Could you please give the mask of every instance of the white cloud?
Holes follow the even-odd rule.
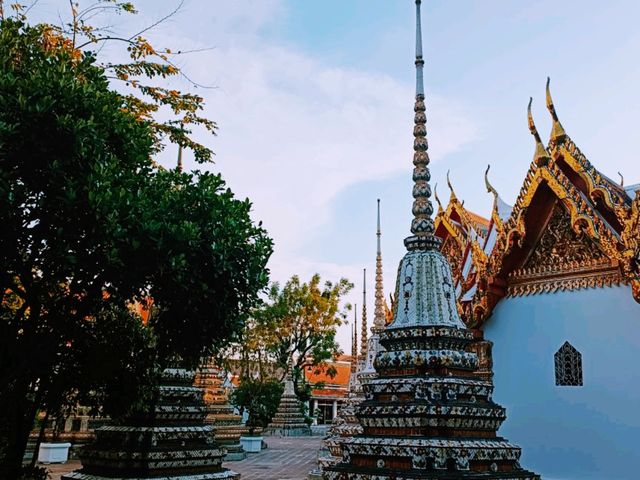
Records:
[[[216,90],[201,91],[207,102],[206,115],[219,123],[220,131],[215,141],[202,137],[216,152],[215,170],[219,170],[237,195],[250,197],[254,204],[254,218],[262,220],[275,242],[276,250],[270,263],[273,280],[283,281],[297,273],[304,279],[316,272],[333,281],[343,277],[361,279],[361,268],[354,264],[328,263],[318,252],[302,250],[307,238],[331,224],[331,204],[338,193],[357,183],[382,179],[402,171],[411,172],[413,85],[403,84],[383,73],[340,67],[310,56],[292,46],[271,40],[260,31],[287,15],[282,1],[270,0],[266,2],[209,2],[211,11],[202,12],[193,30],[173,29],[161,38],[163,43],[188,48],[215,46],[215,50],[186,60],[184,66],[190,76],[205,84],[216,84]],[[428,97],[429,135],[439,140],[431,148],[432,157],[440,159],[458,150],[477,136],[477,129],[459,106],[437,95]],[[343,327],[339,337],[343,348],[349,349],[348,327]],[[370,323],[373,315],[373,281],[370,281]],[[349,297],[350,301],[360,303],[360,286]],[[202,28],[212,24],[211,33],[202,41]],[[387,291],[396,279],[387,278]]]
[[[261,219],[275,241],[276,251],[270,264],[274,280],[283,281],[295,273],[307,278],[315,271],[334,281],[342,276],[359,280],[361,269],[352,265],[339,265],[326,262],[318,252],[301,250],[306,238],[331,223],[331,205],[338,193],[357,183],[388,177],[400,171],[411,171],[413,85],[403,84],[383,73],[340,67],[310,56],[265,34],[265,29],[276,27],[288,15],[283,0],[216,1],[188,2],[182,12],[148,34],[154,44],[182,50],[216,47],[209,52],[180,57],[180,65],[189,76],[202,84],[215,85],[217,89],[198,89],[206,100],[206,115],[221,126],[217,139],[198,134],[200,141],[211,146],[216,153],[216,163],[211,169],[221,172],[234,192],[253,201],[255,219]],[[446,98],[431,94],[428,101],[430,136],[438,139],[431,150],[433,158],[441,159],[474,139],[477,129],[461,109]],[[139,2],[140,15],[132,19],[119,19],[119,30],[128,31],[150,23],[172,9],[176,2],[154,2],[155,11],[150,10],[148,2]],[[174,164],[176,148],[170,148],[161,157],[161,162]],[[185,167],[195,167],[186,154]],[[388,288],[394,279],[387,279]],[[182,88],[193,88],[183,83]]]

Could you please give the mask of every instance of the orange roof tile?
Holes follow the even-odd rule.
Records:
[[[334,385],[338,385],[342,387],[348,387],[351,369],[351,365],[350,362],[328,362],[328,365],[335,368],[337,372],[333,378],[326,373],[327,368],[322,372],[317,373],[314,367],[308,367],[305,372],[305,375],[310,384],[314,384],[322,382],[328,387]]]

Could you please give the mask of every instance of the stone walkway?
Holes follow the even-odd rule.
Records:
[[[251,454],[245,460],[237,462],[227,462],[223,465],[232,470],[241,474],[242,480],[305,480],[309,471],[315,467],[317,452],[321,445],[322,437],[318,436],[311,437],[265,437],[268,448],[259,453]],[[61,465],[50,465],[51,480],[59,480],[62,474],[80,468],[80,463],[75,460]]]

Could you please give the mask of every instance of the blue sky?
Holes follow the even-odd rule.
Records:
[[[392,289],[409,224],[414,71],[413,67],[414,5],[412,0],[187,0],[181,12],[148,34],[156,45],[180,49],[216,47],[211,51],[180,58],[180,66],[199,82],[216,88],[198,90],[207,100],[207,114],[221,125],[218,137],[196,134],[217,152],[216,164],[209,168],[221,171],[234,191],[254,201],[254,217],[263,221],[277,243],[271,266],[274,280],[284,280],[296,272],[306,278],[316,271],[329,279],[345,276],[357,283],[351,301],[361,304],[361,268],[370,270],[368,309],[373,312],[373,271],[375,264],[375,198],[382,198],[385,293]],[[433,180],[443,201],[449,197],[444,178],[448,168],[457,194],[471,210],[488,215],[492,197],[484,189],[483,172],[490,162],[492,183],[508,203],[515,199],[533,154],[534,145],[526,124],[526,106],[530,95],[534,97],[533,112],[543,139],[547,139],[551,121],[544,105],[544,84],[549,74],[556,107],[565,129],[594,165],[616,180],[622,170],[627,184],[640,182],[636,126],[640,111],[640,29],[640,1],[601,1],[423,0],[423,14],[427,111]],[[174,0],[139,0],[136,18],[117,18],[113,27],[125,33],[155,21],[178,3]],[[66,9],[66,1],[41,0],[33,14],[50,19]],[[174,163],[176,147],[169,147],[159,160],[166,164]],[[343,327],[339,338],[348,350],[348,327]],[[186,154],[186,167],[194,165]]]

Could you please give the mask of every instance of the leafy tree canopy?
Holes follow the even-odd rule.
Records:
[[[133,401],[144,399],[146,381],[157,368],[176,355],[189,364],[242,329],[242,322],[267,280],[266,263],[273,247],[264,230],[250,221],[250,202],[235,199],[218,174],[157,169],[150,156],[159,149],[162,126],[133,108],[134,99],[111,90],[107,71],[90,51],[81,50],[65,32],[43,25],[29,26],[21,15],[0,20],[0,286],[0,412],[0,477],[14,479],[37,409],[59,410],[81,401],[115,415],[130,411]],[[146,326],[130,306],[150,298],[154,301]],[[172,124],[184,133],[184,125]],[[109,2],[124,8],[123,2]]]
[[[247,322],[241,339],[233,345],[235,351],[226,356],[235,355],[240,358],[241,378],[261,379],[265,380],[274,378],[281,382],[284,378],[288,367],[292,368],[296,393],[301,400],[309,400],[310,390],[304,379],[304,370],[310,368],[316,371],[324,371],[330,376],[335,375],[335,370],[328,365],[327,361],[339,355],[341,351],[336,339],[337,328],[344,322],[351,306],[343,303],[344,296],[353,288],[352,284],[344,278],[335,283],[328,281],[322,282],[321,277],[316,273],[308,282],[301,282],[298,276],[294,276],[281,287],[278,283],[271,284],[267,296],[261,304],[255,308]]]

